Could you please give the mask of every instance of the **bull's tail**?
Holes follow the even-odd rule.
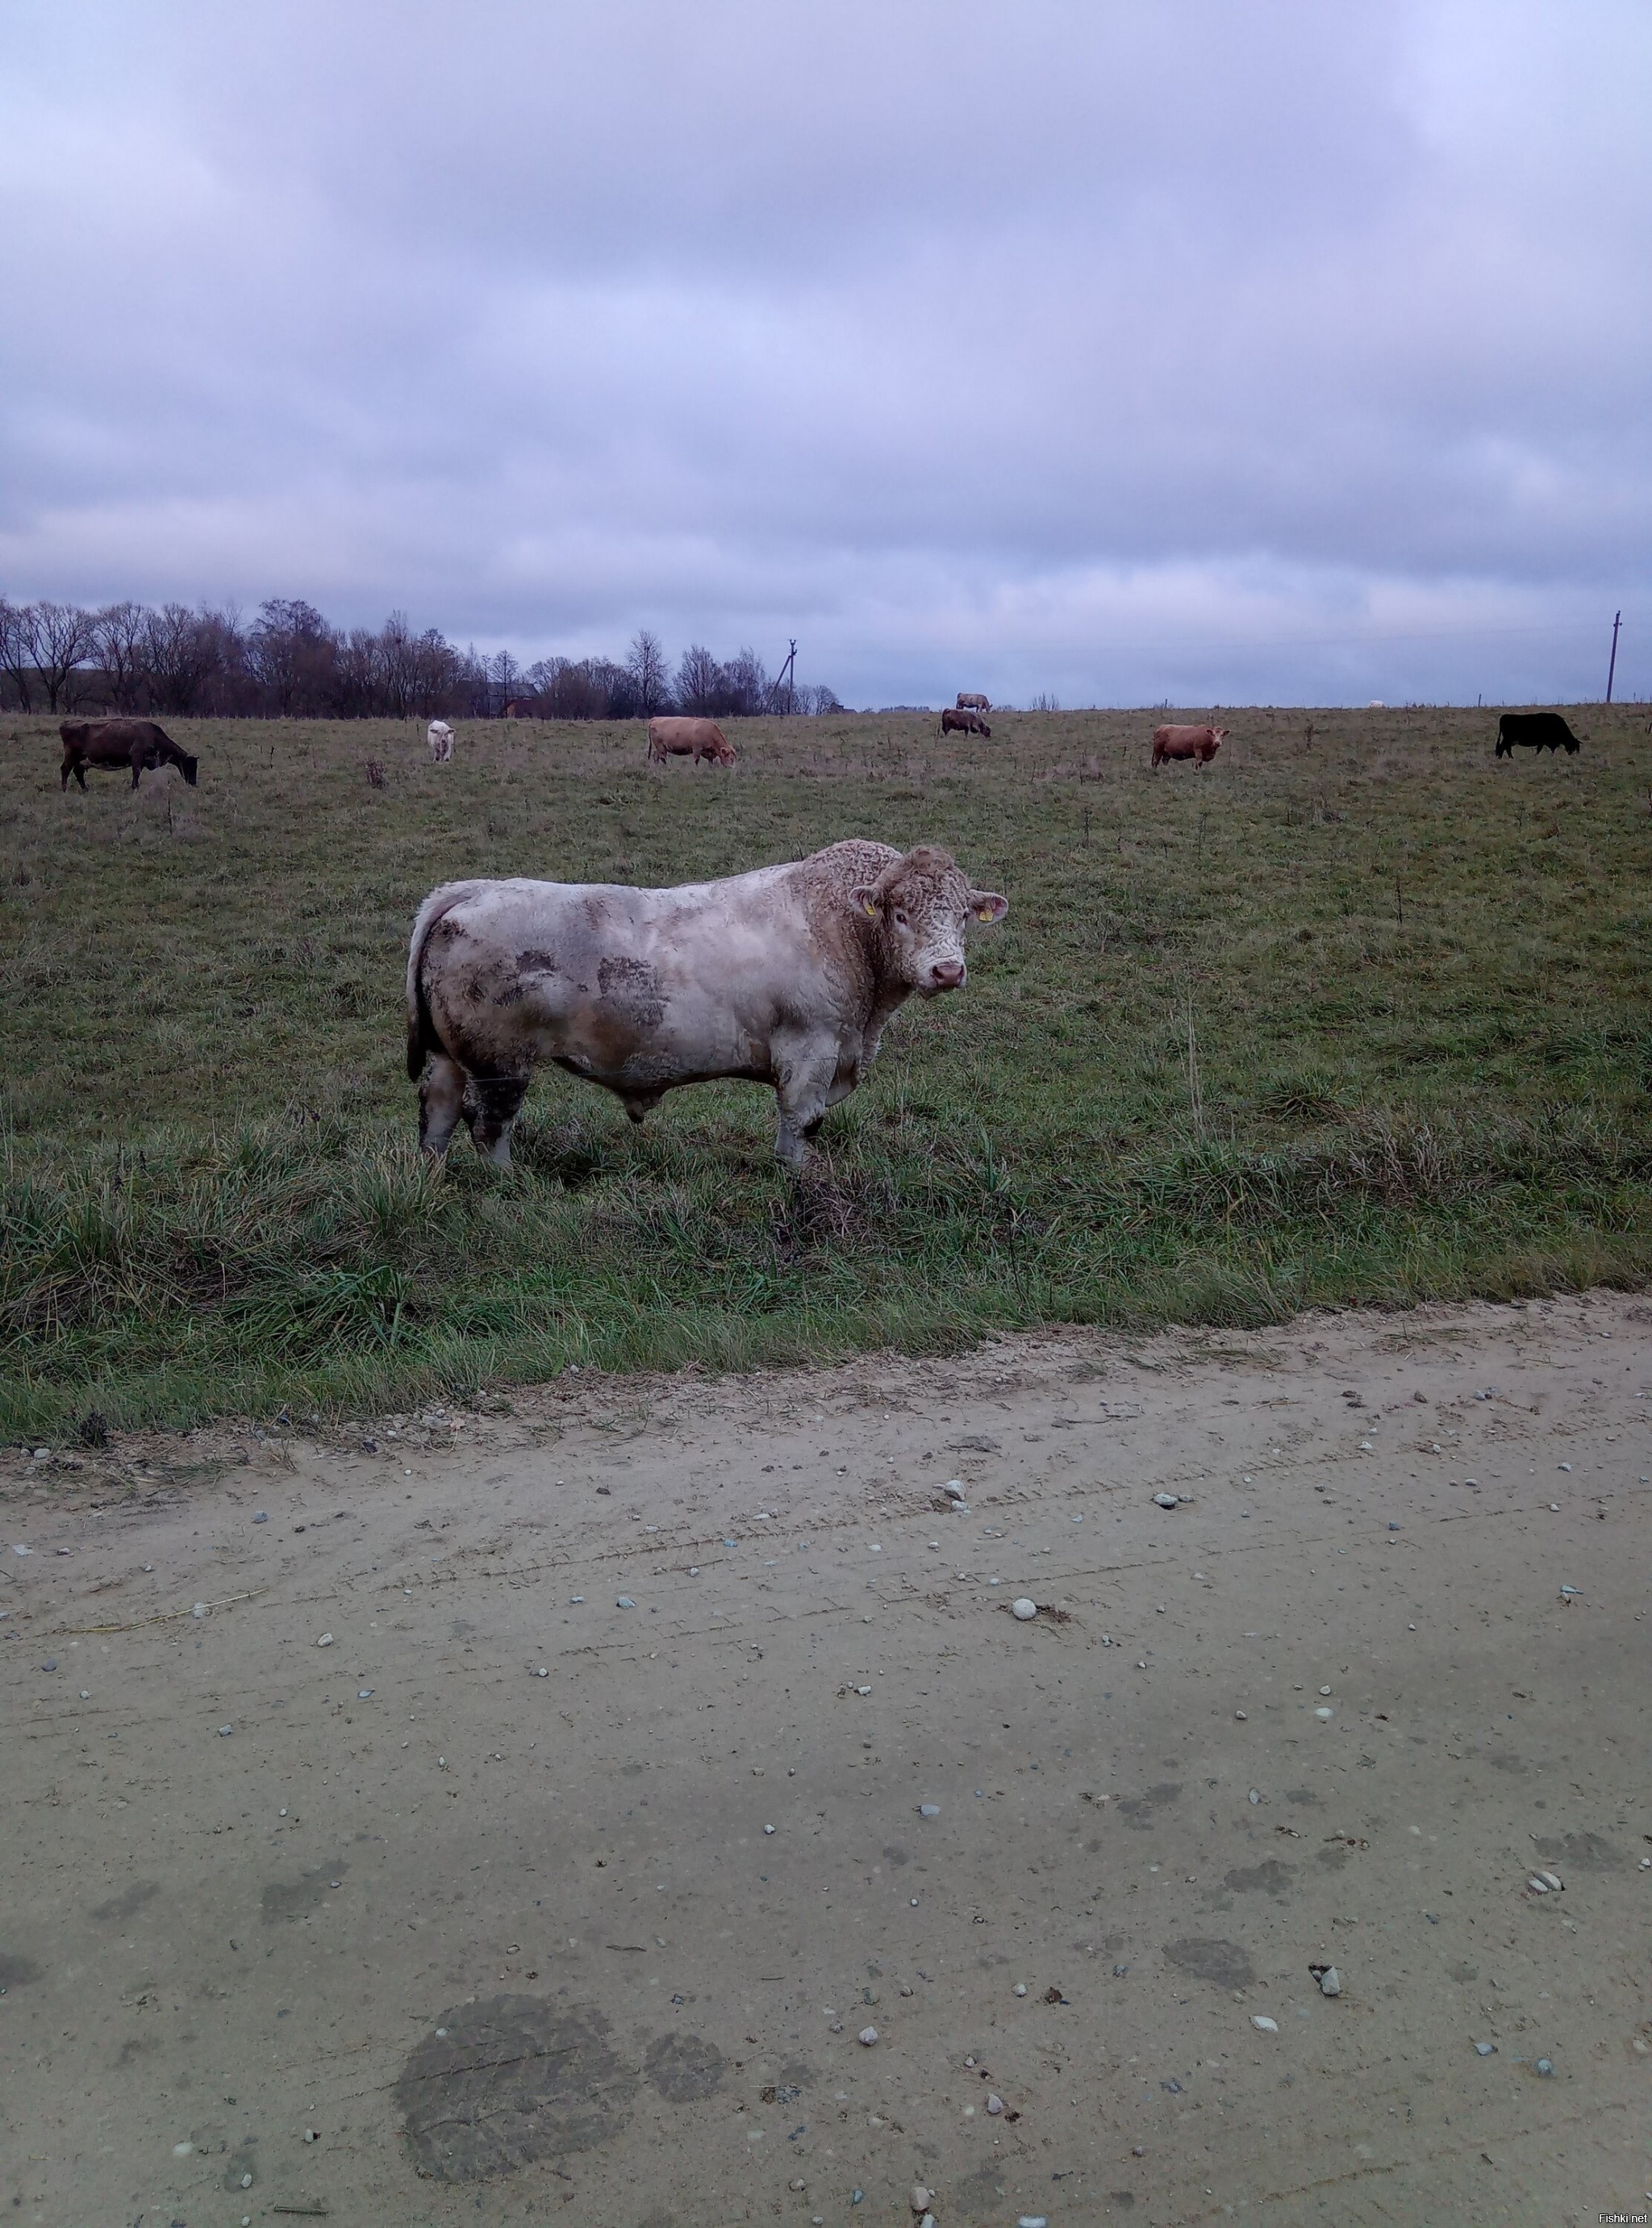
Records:
[[[425,996],[422,977],[424,955],[428,937],[435,924],[451,908],[482,886],[475,881],[445,884],[432,891],[421,904],[414,921],[410,940],[406,983],[407,1071],[410,1081],[419,1082],[428,1054],[444,1049],[432,1018]]]

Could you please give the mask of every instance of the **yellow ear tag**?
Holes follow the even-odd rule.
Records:
[[[976,917],[982,922],[989,922],[994,918],[991,907],[984,907],[978,910]]]
[[[871,899],[866,899],[862,900],[863,910],[868,918],[876,918],[877,910],[875,903]]]

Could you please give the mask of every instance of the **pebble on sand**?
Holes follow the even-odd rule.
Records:
[[[1173,1509],[1180,1504],[1178,1495],[1166,1492],[1159,1492],[1153,1496],[1154,1504],[1163,1509]]]
[[[988,2096],[985,2108],[989,2116],[996,2116],[1002,2115],[1004,2109],[1002,2099],[995,2093]]]
[[[1024,1998],[1028,1993],[1028,1985],[1023,1982],[1018,1982],[1014,1986],[1013,1994],[1019,1998]]]
[[[255,1524],[261,1524],[268,1521],[267,1511],[259,1511],[254,1513],[252,1521]]]
[[[1476,2054],[1483,2058],[1496,2054],[1496,2045],[1488,2041],[1476,2042],[1474,2046]]]
[[[1314,1713],[1316,1719],[1321,1721],[1329,1721],[1334,1717],[1334,1711],[1330,1707],[1322,1706],[1316,1708]]]
[[[617,1598],[616,1606],[624,1609],[633,1609],[636,1605],[632,1597],[622,1596]]]
[[[1543,2077],[1551,2077],[1553,2071],[1553,2062],[1545,2056],[1537,2059],[1535,2068],[1538,2074]]]
[[[1341,1994],[1342,1984],[1338,1969],[1334,1966],[1329,1966],[1318,1977],[1318,1983],[1322,1995],[1331,1999]]]
[[[928,2210],[933,2199],[933,2191],[922,2185],[914,2185],[909,2194],[909,2202],[912,2212],[916,2214],[921,2214]]]
[[[1278,2033],[1277,2023],[1271,2018],[1265,2015],[1253,2014],[1251,2020],[1252,2025],[1259,2031],[1267,2033]]]
[[[874,2046],[879,2040],[879,2031],[873,2026],[868,2026],[860,2031],[857,2039],[863,2046],[869,2048]]]
[[[926,1802],[919,1805],[919,1815],[926,1818],[932,1818],[940,1815],[940,1805],[932,1802]]]
[[[232,1725],[226,1724],[221,1725],[218,1729],[219,1737],[229,1737],[233,1732]]]
[[[334,1636],[330,1630],[319,1636],[315,1643],[317,1648],[323,1648],[334,1644]]]
[[[1037,1613],[1037,1604],[1031,1597],[1020,1597],[1012,1603],[1012,1613],[1018,1621],[1028,1621],[1035,1617]]]

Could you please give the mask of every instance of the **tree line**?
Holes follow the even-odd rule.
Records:
[[[394,611],[380,630],[336,627],[304,600],[270,599],[249,623],[234,610],[122,602],[94,610],[47,600],[19,605],[0,596],[0,707],[27,712],[93,711],[184,716],[497,718],[512,705],[554,720],[619,720],[674,711],[713,717],[781,712],[816,714],[843,708],[829,687],[778,684],[750,647],[723,663],[701,645],[690,646],[673,669],[657,635],[640,629],[623,659],[549,657],[523,667],[508,650],[486,655],[451,644],[436,628],[415,633],[404,615]]]

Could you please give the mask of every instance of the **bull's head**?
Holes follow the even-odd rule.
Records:
[[[182,753],[180,759],[180,765],[187,784],[192,786],[197,785],[198,759],[192,755]]]
[[[855,888],[851,900],[861,912],[881,925],[888,971],[909,989],[925,997],[962,987],[968,977],[964,944],[964,925],[971,919],[986,924],[1002,920],[1008,910],[1007,900],[998,893],[974,889],[950,855],[938,847],[920,846],[889,865],[875,883]]]

